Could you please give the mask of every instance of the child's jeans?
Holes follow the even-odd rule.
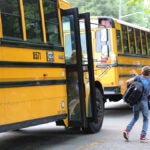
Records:
[[[143,125],[141,133],[142,136],[146,136],[148,128],[148,119],[149,111],[148,104],[147,100],[141,100],[139,103],[133,106],[133,113],[134,115],[132,119],[128,125],[127,126],[127,130],[130,131],[134,125],[137,120],[139,119],[139,114],[141,110],[143,117]]]

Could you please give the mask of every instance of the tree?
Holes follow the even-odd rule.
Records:
[[[126,3],[129,5],[134,5],[136,3],[140,3],[144,2],[144,3],[146,7],[145,9],[147,13],[150,13],[150,1],[148,0],[130,0]]]
[[[147,27],[148,29],[149,24],[148,20],[149,18],[147,13],[145,13],[145,7],[142,0],[141,2],[139,1],[138,3],[134,3],[134,5],[132,4],[133,5],[129,5],[127,1],[127,4],[126,2],[123,8],[122,17],[123,20],[125,21],[139,25],[143,27]]]
[[[145,1],[146,4],[146,0],[129,0],[130,1],[122,0],[108,0],[110,1],[102,0],[75,0],[69,0],[73,6],[78,7],[80,13],[86,12],[90,12],[90,15],[93,16],[110,16],[116,18],[120,17],[119,16],[119,8],[121,8],[121,13],[122,17],[121,19],[128,22],[132,23],[137,24],[143,27],[149,27],[150,25],[150,14],[148,14],[149,7],[146,6],[148,5],[144,5],[144,1]],[[119,7],[120,2],[122,2],[121,5],[121,7]],[[139,12],[141,13],[136,13]],[[128,15],[130,16],[125,16]]]

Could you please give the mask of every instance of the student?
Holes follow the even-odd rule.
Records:
[[[139,118],[139,113],[141,110],[143,117],[143,123],[142,130],[140,136],[140,142],[145,143],[143,142],[147,142],[149,140],[146,138],[148,127],[148,116],[149,112],[148,103],[148,96],[150,92],[150,66],[145,66],[144,68],[143,66],[141,73],[142,73],[141,75],[137,75],[136,77],[131,78],[128,80],[127,81],[127,85],[128,85],[135,81],[139,78],[142,83],[144,87],[144,89],[140,102],[134,105],[133,108],[133,117],[130,122],[127,126],[125,130],[123,132],[123,136],[127,141],[129,138],[129,133],[136,122]]]

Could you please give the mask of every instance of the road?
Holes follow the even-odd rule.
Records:
[[[140,143],[139,138],[140,133],[142,125],[142,117],[140,114],[140,118],[133,129],[130,135],[130,141],[128,142],[125,141],[122,136],[122,132],[125,127],[132,116],[132,109],[122,102],[116,103],[111,102],[107,102],[105,106],[106,106],[105,115],[104,119],[103,126],[100,133],[94,134],[84,134],[81,132],[68,130],[66,131],[64,127],[59,127],[55,126],[55,123],[50,123],[38,126],[27,128],[20,131],[6,132],[0,134],[0,150],[128,150],[134,149],[139,150],[150,150],[150,143]],[[150,137],[150,128],[148,131],[148,137]]]

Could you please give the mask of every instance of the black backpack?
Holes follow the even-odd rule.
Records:
[[[131,106],[132,106],[138,103],[141,99],[141,98],[144,88],[143,83],[142,85],[141,81],[134,81],[134,82],[130,84],[128,88],[126,90],[124,94],[122,99],[128,104]]]

